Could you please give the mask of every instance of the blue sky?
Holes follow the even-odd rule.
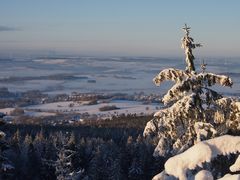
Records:
[[[183,52],[180,48],[180,40],[183,35],[181,28],[184,23],[188,23],[192,28],[192,35],[196,42],[200,42],[204,45],[203,48],[196,50],[196,54],[200,56],[209,56],[240,57],[240,10],[240,0],[234,0],[229,1],[223,0],[206,0],[198,1],[186,0],[182,1],[178,0],[117,0],[10,0],[1,0],[0,5],[0,55],[8,53],[36,54],[47,53],[82,55],[107,55],[126,56],[130,55],[143,56],[170,56],[168,57],[182,56]]]

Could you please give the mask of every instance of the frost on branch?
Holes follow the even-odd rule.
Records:
[[[182,70],[171,68],[167,68],[169,69],[165,69],[160,72],[153,80],[157,86],[160,86],[161,83],[166,80],[170,80],[175,82],[179,82],[186,78],[190,77],[190,74]]]
[[[211,86],[217,84],[218,84],[222,86],[227,86],[231,87],[233,83],[231,79],[227,76],[222,75],[218,75],[211,73],[201,73],[196,75],[194,74],[189,74],[189,76],[187,78],[177,82],[167,93],[163,98],[164,105],[172,101],[174,101],[178,100],[188,93],[189,92],[193,92],[197,91],[202,88],[206,86]],[[159,82],[158,77],[160,76],[157,76],[153,79],[158,82]],[[161,74],[161,73],[162,72],[158,73]]]
[[[179,100],[170,107],[168,108],[162,109],[154,114],[154,118],[150,121],[147,124],[144,131],[144,136],[158,137],[159,143],[155,149],[154,156],[160,156],[173,155],[181,152],[191,146],[196,142],[214,137],[218,135],[226,134],[228,130],[240,130],[240,103],[231,98],[222,98],[215,101],[209,108],[203,109],[199,103],[198,100],[199,97],[193,93],[193,94],[186,96]]]
[[[190,31],[190,27],[188,27],[185,23],[185,25],[182,29],[184,30],[185,34],[185,35],[182,39],[182,47],[185,51],[186,59],[185,58],[187,66],[186,69],[186,71],[191,72],[195,71],[194,60],[195,58],[192,52],[192,50],[196,48],[196,47],[200,47],[203,45],[199,44],[194,44],[194,40],[193,38],[189,36]]]

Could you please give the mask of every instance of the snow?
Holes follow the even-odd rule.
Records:
[[[157,126],[156,122],[153,121],[156,119],[153,119],[151,120],[147,123],[145,128],[144,131],[143,135],[145,136],[149,136],[148,135],[156,133],[157,129],[157,127],[155,126]]]
[[[193,180],[213,180],[213,176],[212,176],[211,172],[210,172],[206,170],[203,170],[199,172],[195,175],[195,179]]]
[[[157,145],[157,146],[154,151],[153,156],[156,157],[160,155],[165,155],[169,153],[169,147],[166,147],[167,142],[166,144],[167,139],[162,137],[160,137],[159,141]]]
[[[4,132],[0,131],[0,138],[6,137],[5,136],[6,134]]]
[[[231,87],[233,83],[233,81],[228,76],[222,75],[218,75],[211,73],[205,73],[207,74],[201,73],[203,74],[199,74],[200,77],[202,75],[205,79],[207,76],[208,81],[211,81],[212,85],[213,84],[217,83],[223,86],[227,86]]]
[[[171,113],[172,116],[176,115],[176,112],[183,112],[181,113],[185,112],[187,114],[193,103],[193,98],[195,95],[195,93],[191,93],[193,94],[184,97],[180,100],[179,100],[174,104],[170,107],[165,109],[162,109],[155,113],[154,116],[155,117],[161,117],[162,115]]]
[[[162,171],[162,172],[156,175],[151,179],[153,180],[164,180],[165,176],[166,176],[165,171]]]
[[[52,65],[57,64],[55,65],[61,64],[65,64],[67,61],[67,59],[36,59],[32,61],[35,62],[45,64],[54,64]]]
[[[235,162],[232,166],[229,167],[231,168],[229,168],[231,172],[235,172],[240,171],[240,155],[239,155]]]
[[[172,88],[168,90],[167,94],[163,96],[165,97],[162,98],[162,100],[164,103],[164,105],[166,105],[170,102],[173,101],[178,100],[184,96],[185,94],[185,92],[183,91],[178,90],[181,89],[182,85],[183,87],[183,82],[179,82],[181,83],[176,83]]]
[[[156,105],[152,104],[146,105],[141,104],[141,102],[131,101],[115,101],[108,103],[103,103],[92,105],[86,105],[86,101],[81,102],[67,101],[61,101],[63,102],[58,102],[45,104],[29,106],[24,109],[29,110],[39,110],[47,112],[72,112],[85,113],[103,115],[109,115],[109,116],[113,115],[126,113],[129,114],[140,114],[145,111],[145,114],[152,114],[156,109]],[[119,108],[119,109],[108,111],[99,111],[99,108],[105,106],[112,106],[114,105]],[[71,108],[70,105],[74,105]],[[147,110],[145,109],[150,108]]]
[[[162,172],[156,175],[151,179],[154,180],[177,180],[173,177],[169,176],[164,172],[166,171],[162,171]]]
[[[236,102],[236,107],[237,105],[239,112],[240,110],[240,102]]]
[[[2,166],[3,171],[5,171],[10,170],[15,168],[12,166],[13,165],[3,163]]]
[[[157,86],[160,86],[162,82],[166,80],[170,80],[173,81],[178,82],[190,76],[184,71],[179,69],[169,68],[167,69],[165,69],[160,72],[153,80]]]
[[[240,136],[236,136],[224,135],[223,136],[200,142],[190,148],[184,152],[173,157],[169,158],[165,164],[165,172],[170,175],[174,176],[180,179],[180,180],[184,180],[187,179],[186,174],[187,170],[192,170],[199,166],[201,167],[203,162],[209,162],[218,155],[226,155],[231,153],[235,153],[240,150]]]
[[[43,116],[52,116],[56,115],[56,113],[48,112],[38,112],[26,110],[25,112],[24,110],[24,114],[28,116],[38,117]],[[1,112],[7,115],[10,115],[11,111],[12,111],[16,108],[2,108],[4,109],[0,109],[0,113]],[[8,119],[9,117],[12,118],[9,116],[5,116],[4,119]]]
[[[36,117],[51,116],[55,116],[56,114],[57,113],[45,112],[39,112],[29,111],[25,111],[25,115],[32,116],[32,117]]]
[[[197,47],[201,47],[201,44],[194,44],[193,38],[189,37],[189,27],[185,24],[184,30],[186,34],[182,39],[182,46],[185,51],[187,67],[185,71],[172,68],[164,69],[153,79],[155,85],[160,86],[164,80],[172,80],[176,84],[172,86],[162,100],[165,105],[170,105],[154,114],[154,118],[147,123],[144,132],[144,136],[155,136],[159,141],[153,155],[156,156],[158,155],[163,156],[176,155],[167,160],[165,164],[165,170],[161,173],[154,177],[154,179],[164,179],[174,177],[181,180],[192,179],[196,172],[195,179],[213,179],[213,175],[209,171],[203,170],[203,163],[208,162],[220,155],[224,156],[232,153],[236,153],[240,151],[240,136],[236,136],[224,135],[229,130],[233,130],[240,129],[240,116],[238,100],[230,98],[224,98],[213,89],[209,88],[214,85],[218,85],[232,87],[233,82],[230,77],[223,75],[219,75],[211,73],[205,73],[206,65],[203,61],[201,65],[202,73],[195,72],[194,57],[191,50]],[[229,168],[233,171],[239,171],[240,159],[236,159],[236,163]],[[213,138],[217,135],[223,135],[222,137]],[[201,141],[205,139],[211,140]]]
[[[199,141],[215,137],[217,133],[222,134],[226,134],[228,129],[240,129],[240,111],[238,111],[238,104],[239,102],[232,98],[222,98],[215,101],[216,103],[211,106],[211,110],[207,109],[203,111],[199,111],[199,107],[194,104],[194,98],[196,98],[196,94],[192,93],[191,95],[185,96],[179,100],[170,107],[165,108],[158,111],[154,114],[154,118],[148,122],[143,133],[145,137],[148,136],[152,137],[153,136],[158,137],[159,141],[163,137],[168,140],[155,148],[154,154],[158,156],[164,156],[167,154],[161,154],[168,151],[173,155],[181,152],[187,148],[193,145],[192,142],[199,142]],[[215,124],[211,123],[203,123],[205,117],[208,119],[213,119]],[[224,123],[226,124],[226,128],[222,129],[217,129],[216,127]],[[194,129],[189,132],[188,127],[192,127],[194,124]],[[168,148],[167,150],[164,150],[164,146]],[[197,121],[196,125],[193,123]]]
[[[212,152],[210,147],[209,146],[201,142],[199,143],[185,151],[185,152],[168,159],[164,166],[167,174],[174,176],[180,179],[181,180],[185,180],[187,179],[186,174],[187,170],[190,169],[194,169],[198,166],[201,166],[203,162],[210,162],[212,156]]]
[[[2,108],[4,109],[0,109],[0,112],[5,113],[3,114],[9,115],[11,111],[12,111],[16,108]]]
[[[87,113],[91,115],[94,114],[98,115],[102,117],[111,117],[112,115],[129,114],[136,114],[141,115],[142,113],[147,114],[152,114],[156,111],[156,106],[159,107],[159,104],[142,104],[141,102],[124,100],[116,100],[108,103],[101,103],[93,105],[86,105],[90,102],[88,101],[75,102],[73,101],[62,101],[58,102],[27,106],[23,108],[25,112],[25,115],[30,116],[38,117],[43,116],[52,116],[56,115],[57,112],[67,113],[71,112],[82,113]],[[107,111],[100,111],[99,108],[105,106],[115,106],[119,108],[119,109]],[[0,109],[0,113],[1,112],[8,115],[11,114],[9,113],[15,109],[13,108],[3,108],[5,109]]]
[[[178,82],[168,90],[167,94],[165,95],[164,96],[162,100],[166,106],[167,103],[178,100],[182,98],[188,92],[192,92],[194,86],[198,87],[197,86],[201,83],[199,82],[204,82],[208,84],[213,85],[216,83],[217,83],[223,86],[227,86],[231,87],[233,83],[231,79],[228,76],[218,75],[211,73],[201,73],[197,75],[193,74],[191,74],[192,76],[182,81]],[[165,71],[164,69],[163,72]]]
[[[232,175],[230,174],[226,174],[225,176],[217,180],[240,180],[240,174],[236,174]]]
[[[196,122],[194,125],[194,128],[197,135],[197,142],[203,141],[202,140],[202,138],[206,138],[205,139],[209,136],[208,135],[210,131],[213,135],[217,134],[217,132],[214,128],[213,125],[212,125],[209,123],[200,122]]]

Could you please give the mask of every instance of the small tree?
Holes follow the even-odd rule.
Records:
[[[11,164],[11,163],[7,157],[6,156],[5,152],[8,148],[8,144],[7,143],[4,139],[5,137],[5,133],[0,130],[0,179],[5,179],[10,178],[13,174],[12,175],[14,168]],[[3,122],[0,118],[0,126],[4,125],[4,120]]]
[[[185,51],[186,59],[185,58],[187,66],[186,69],[186,71],[191,72],[191,71],[195,71],[195,69],[194,62],[193,62],[195,58],[192,52],[192,48],[193,49],[197,47],[201,47],[201,44],[194,44],[194,39],[189,36],[190,31],[190,27],[188,27],[185,23],[185,27],[181,28],[185,31],[185,35],[182,39],[182,47]]]
[[[67,144],[67,139],[64,138],[62,132],[59,137],[59,144],[56,145],[57,152],[57,159],[55,163],[53,163],[55,167],[55,173],[58,180],[70,180],[81,179],[82,175],[83,177],[84,169],[79,168],[78,171],[75,168],[73,162],[74,162],[73,159],[77,157],[76,156],[77,153],[74,148],[75,140],[74,134],[72,132],[70,139],[68,143]]]
[[[197,142],[227,133],[230,130],[235,131],[240,129],[240,102],[236,99],[224,97],[215,91],[211,89],[211,86],[218,84],[222,86],[226,86],[231,87],[233,83],[231,79],[227,76],[205,72],[206,64],[201,64],[202,72],[195,72],[194,57],[191,50],[196,47],[200,47],[200,44],[193,44],[194,39],[190,37],[189,38],[190,28],[185,24],[184,30],[185,34],[182,40],[182,46],[185,50],[186,60],[187,66],[185,71],[178,69],[170,68],[162,70],[153,80],[158,87],[163,81],[168,80],[174,81],[175,85],[169,90],[162,100],[167,107],[156,112],[153,119],[148,122],[143,133],[145,137],[153,137],[157,138],[158,144],[154,152],[154,156],[171,156],[179,153],[185,150]]]

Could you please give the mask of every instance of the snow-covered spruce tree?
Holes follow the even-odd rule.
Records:
[[[14,167],[12,166],[10,162],[6,156],[6,154],[4,152],[8,149],[8,145],[6,141],[4,140],[5,136],[5,133],[4,132],[0,130],[0,179],[5,179],[10,178],[12,177],[12,173],[14,169]],[[5,122],[0,119],[0,125],[1,127],[4,123]]]
[[[170,68],[162,70],[153,80],[158,87],[164,80],[170,80],[175,82],[175,84],[162,99],[163,103],[167,106],[154,114],[154,118],[147,123],[144,132],[144,137],[157,138],[158,144],[154,152],[154,156],[162,156],[169,157],[180,153],[187,149],[198,142],[208,139],[226,134],[230,131],[232,132],[240,130],[240,103],[238,99],[228,97],[224,97],[210,88],[216,84],[223,86],[231,87],[233,84],[232,80],[228,77],[224,75],[219,75],[212,73],[205,72],[206,64],[201,64],[202,72],[195,72],[194,57],[192,53],[193,49],[202,45],[200,44],[194,44],[194,39],[189,36],[190,28],[185,25],[184,29],[185,35],[182,39],[182,47],[185,51],[187,66],[185,70]]]
[[[57,155],[58,156],[57,160],[54,164],[55,168],[55,172],[57,179],[58,180],[72,180],[83,179],[84,169],[79,168],[77,172],[76,170],[73,166],[73,159],[77,157],[75,155],[78,153],[74,150],[72,150],[75,143],[75,138],[73,132],[67,144],[67,139],[64,137],[62,133],[60,133],[58,142],[59,141],[56,145],[56,148],[58,152]]]

